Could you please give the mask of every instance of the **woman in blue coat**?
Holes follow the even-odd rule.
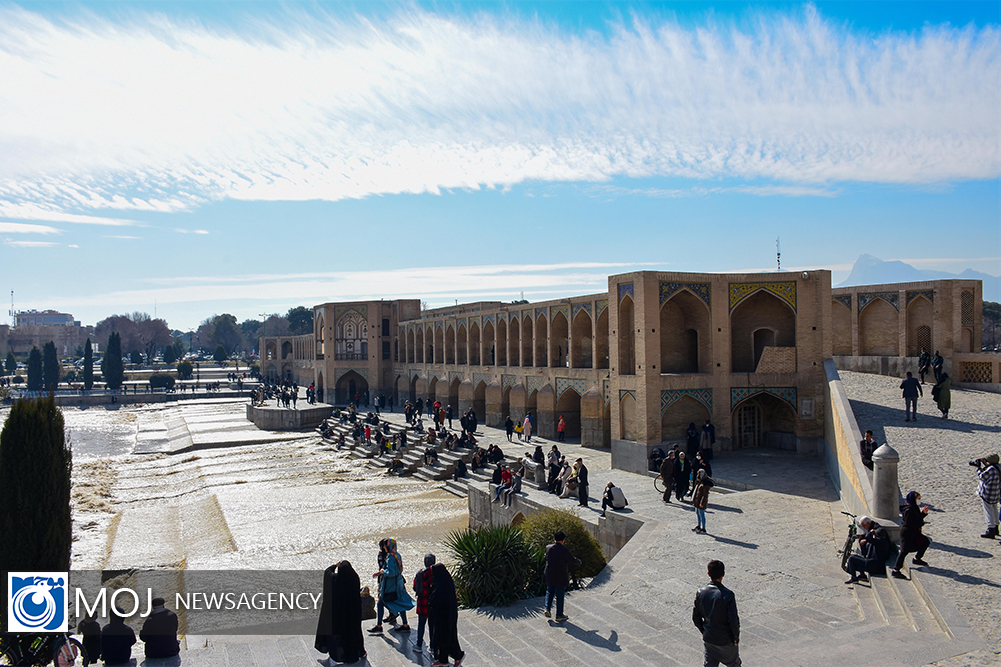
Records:
[[[381,621],[384,609],[388,609],[393,614],[399,614],[403,624],[392,629],[401,632],[410,633],[410,628],[405,613],[416,605],[407,592],[403,574],[402,559],[398,553],[396,541],[392,539],[386,539],[386,556],[384,568],[372,576],[379,577],[379,599],[377,609],[377,625],[367,631],[374,634],[383,632]]]

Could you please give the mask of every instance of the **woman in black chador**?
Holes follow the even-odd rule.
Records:
[[[432,568],[432,587],[429,599],[428,618],[431,634],[431,644],[434,648],[435,664],[448,664],[449,657],[454,658],[454,665],[460,665],[465,653],[460,648],[457,633],[457,618],[458,608],[456,591],[453,579],[442,563],[437,563]]]
[[[314,647],[320,652],[327,653],[333,661],[344,663],[353,663],[366,655],[361,625],[360,579],[348,561],[342,561],[327,568],[324,573],[322,602]]]

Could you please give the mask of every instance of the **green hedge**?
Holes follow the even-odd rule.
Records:
[[[519,526],[531,548],[544,551],[545,547],[553,542],[553,536],[558,531],[563,531],[566,535],[566,545],[574,555],[582,561],[580,568],[571,568],[571,589],[580,587],[581,580],[594,577],[603,569],[607,562],[599,542],[588,530],[581,518],[572,511],[564,509],[550,509],[530,514]]]
[[[152,389],[161,389],[161,388],[169,390],[173,389],[175,382],[174,378],[170,375],[159,373],[152,374],[149,379],[149,384]]]

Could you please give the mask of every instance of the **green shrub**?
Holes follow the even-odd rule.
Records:
[[[582,561],[580,568],[571,568],[571,589],[579,587],[582,579],[595,577],[607,563],[600,544],[586,528],[581,518],[571,511],[564,509],[549,509],[530,514],[520,525],[520,529],[524,533],[526,541],[532,549],[544,551],[546,545],[553,543],[553,536],[558,531],[563,531],[566,535],[566,545],[574,555]]]
[[[460,604],[468,608],[484,606],[502,605],[536,595],[538,591],[531,588],[536,578],[537,558],[533,553],[520,529],[509,525],[452,531],[445,539],[445,546],[452,554],[457,564],[453,572]]]
[[[174,378],[169,375],[161,373],[154,373],[149,378],[149,384],[152,389],[161,389],[161,388],[169,390],[173,389],[175,382]]]
[[[191,378],[193,373],[193,367],[190,361],[184,361],[178,362],[177,368],[179,379],[185,380]]]
[[[252,375],[261,373],[260,372],[260,366],[257,364],[250,364],[248,372]]]

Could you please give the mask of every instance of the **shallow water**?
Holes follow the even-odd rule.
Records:
[[[244,409],[242,404],[63,409],[74,454],[74,568],[117,569],[156,567],[181,567],[189,569],[321,569],[344,558],[353,562],[365,581],[375,568],[378,541],[383,537],[397,538],[407,573],[417,569],[428,551],[442,555],[441,542],[448,532],[468,526],[467,501],[443,492],[437,484],[389,476],[383,470],[328,448],[315,437],[296,436],[265,444],[214,447],[180,454],[137,454],[136,443],[159,437],[165,443],[166,422],[189,416],[202,442],[229,441]],[[255,427],[244,422],[251,436]]]

